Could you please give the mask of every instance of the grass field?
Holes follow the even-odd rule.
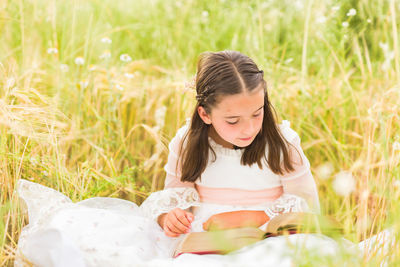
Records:
[[[194,91],[189,85],[195,72],[197,57],[202,51],[238,50],[251,57],[264,71],[271,100],[281,120],[287,119],[302,138],[302,146],[310,162],[319,191],[322,212],[333,216],[344,225],[346,238],[354,242],[365,239],[382,230],[393,227],[399,241],[400,201],[400,0],[340,0],[336,1],[290,0],[249,1],[95,0],[1,0],[0,6],[0,266],[12,266],[19,233],[27,221],[14,190],[18,179],[28,179],[59,190],[75,201],[95,196],[119,197],[140,203],[153,191],[162,189],[168,142],[190,114],[195,103]],[[303,256],[299,261],[300,266],[338,266],[338,259],[346,260],[346,254],[333,259],[312,260],[314,256]],[[356,263],[363,266],[378,266],[381,258],[372,253]],[[398,244],[390,249],[389,266],[400,265],[400,249]]]

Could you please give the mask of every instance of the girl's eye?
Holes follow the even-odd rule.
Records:
[[[232,122],[227,121],[228,124],[232,125],[237,124],[238,121]]]
[[[259,112],[258,114],[253,115],[253,117],[257,117],[261,115],[262,113],[263,112]]]

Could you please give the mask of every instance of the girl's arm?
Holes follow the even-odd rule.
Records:
[[[259,227],[266,223],[270,219],[264,211],[241,210],[239,211],[227,212],[216,214],[210,217],[203,225],[203,229],[207,231],[210,230],[218,230],[235,228],[244,227]]]
[[[320,207],[316,183],[315,182],[310,169],[310,164],[303,151],[300,145],[300,138],[296,133],[291,143],[294,146],[290,146],[289,152],[294,166],[294,171],[286,174],[281,177],[281,181],[283,188],[284,194],[290,194],[298,196],[306,200],[308,204],[312,211],[319,213]]]

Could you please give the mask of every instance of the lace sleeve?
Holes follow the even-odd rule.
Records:
[[[142,213],[146,216],[155,220],[157,219],[160,214],[169,212],[175,208],[186,209],[192,206],[199,206],[199,197],[197,192],[194,188],[188,187],[177,187],[175,188],[169,188],[153,193],[144,201],[140,207]]]
[[[265,211],[269,218],[271,219],[276,216],[283,213],[294,212],[311,212],[311,211],[306,201],[302,198],[298,196],[290,194],[285,194],[284,192],[284,194],[272,203],[271,204]]]

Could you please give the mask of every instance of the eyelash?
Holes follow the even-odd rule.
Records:
[[[239,120],[235,122],[229,122],[227,121],[228,124],[233,125],[237,124]],[[252,116],[255,118],[261,115],[262,113],[261,112],[255,115]]]

